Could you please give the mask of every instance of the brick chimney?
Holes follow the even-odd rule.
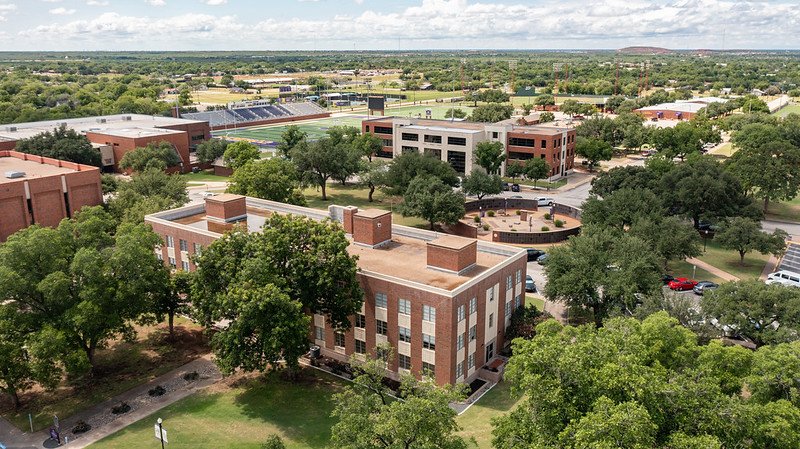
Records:
[[[357,211],[353,214],[352,227],[352,235],[355,242],[362,245],[374,247],[379,246],[390,241],[392,236],[392,219],[390,211],[375,209],[369,209],[362,211]],[[345,210],[345,217],[347,217],[347,210]],[[345,230],[348,228],[345,223]]]
[[[476,264],[477,254],[477,241],[471,239],[448,235],[436,239],[427,243],[427,264],[429,268],[460,274]]]
[[[342,222],[344,230],[348,234],[353,234],[353,229],[354,215],[358,212],[358,208],[354,206],[347,206],[342,208],[343,212],[343,217]]]
[[[246,218],[246,197],[241,195],[227,194],[221,194],[206,198],[205,203],[206,214],[209,220],[226,223],[237,221]]]

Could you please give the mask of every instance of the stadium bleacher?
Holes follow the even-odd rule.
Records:
[[[301,118],[304,116],[309,116],[321,114],[327,112],[326,110],[315,103],[309,102],[303,103],[288,103],[280,105],[261,105],[246,107],[239,107],[231,109],[186,113],[180,115],[184,118],[196,120],[208,121],[212,128],[232,125],[245,126],[249,123],[254,123],[286,117],[292,117]]]

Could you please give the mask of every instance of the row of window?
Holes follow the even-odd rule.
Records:
[[[464,368],[465,370],[464,361],[462,361],[457,364],[456,368],[456,372],[455,374],[457,378],[465,377]],[[475,367],[475,354],[474,352],[468,355],[466,369],[470,369]]]
[[[467,144],[467,139],[464,137],[457,137],[447,136],[447,145],[466,146]],[[443,141],[442,136],[436,135],[429,135],[425,134],[423,140],[424,142],[428,143],[441,144]],[[414,142],[419,142],[419,134],[409,133],[401,133],[401,139],[405,141]]]
[[[174,248],[175,246],[174,241],[174,237],[166,234],[165,239],[166,246],[169,248]],[[179,239],[179,250],[184,252],[188,252],[188,242],[183,239]],[[197,243],[193,243],[193,248],[195,253],[201,253],[202,246]]]
[[[508,141],[509,146],[517,146],[531,148],[536,148],[536,139],[531,138],[511,137]],[[559,142],[562,142],[563,144],[572,143],[574,140],[574,135],[568,135],[567,137],[563,137],[560,139],[554,139],[552,143],[552,148],[559,146]],[[548,141],[545,139],[540,139],[540,148],[544,149],[548,147],[547,146]]]
[[[423,321],[436,322],[436,308],[429,305],[423,305]],[[406,315],[411,315],[411,300],[401,298],[398,301],[398,313]],[[386,294],[382,293],[375,293],[375,306],[379,308],[388,309],[388,298]],[[359,314],[357,317],[357,321],[359,316],[364,316]],[[356,327],[366,327],[357,325]]]

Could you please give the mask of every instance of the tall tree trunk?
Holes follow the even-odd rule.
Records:
[[[603,306],[600,304],[594,304],[591,306],[593,314],[593,317],[595,324],[598,329],[603,326]]]
[[[21,404],[21,403],[18,392],[18,391],[14,388],[9,387],[7,391],[11,397],[13,405],[15,410],[18,410]]]
[[[430,230],[434,230],[434,220],[430,220],[429,222],[430,224]]]
[[[745,251],[739,250],[740,260],[740,265],[744,265],[744,258],[746,253]]]
[[[368,201],[371,202],[373,202],[373,195],[375,190],[375,186],[373,183],[369,183]]]
[[[768,211],[769,202],[769,198],[767,197],[765,197],[764,200],[764,213],[766,214]]]
[[[322,195],[322,199],[323,201],[327,201],[326,188],[326,183],[324,180],[321,184]]]
[[[168,316],[169,336],[170,340],[174,340],[174,312],[169,312]]]

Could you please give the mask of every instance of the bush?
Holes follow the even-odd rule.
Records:
[[[544,215],[544,219],[546,220],[550,220],[551,219],[551,215],[549,213],[545,213]]]
[[[541,229],[541,231],[545,232],[550,231],[550,228],[547,226],[542,226]]]
[[[166,389],[162,386],[158,385],[148,391],[148,395],[152,397],[161,396],[165,394],[166,393]]]
[[[493,217],[495,216],[495,212],[493,210],[489,210],[487,213],[487,214],[489,217]]]
[[[131,406],[127,403],[122,401],[119,405],[112,407],[111,412],[112,410],[112,414],[118,415],[119,414],[123,414],[128,412],[131,410]]]
[[[261,449],[285,449],[285,445],[282,440],[278,435],[270,435],[264,443],[262,444]]]
[[[554,221],[555,227],[560,228],[562,228],[563,227],[565,223],[563,220],[557,219]]]
[[[199,377],[199,373],[195,371],[191,372],[190,372],[183,375],[183,379],[190,382],[192,381],[196,381]]]
[[[516,210],[516,215],[521,215],[521,210]]]
[[[473,219],[474,222],[476,223],[480,223],[481,220],[480,216],[476,215]]]
[[[83,420],[79,420],[76,424],[72,429],[72,433],[74,434],[78,434],[87,432],[91,430],[91,426]]]
[[[488,224],[484,224],[483,226],[483,230],[486,231],[488,231],[490,228]]]

